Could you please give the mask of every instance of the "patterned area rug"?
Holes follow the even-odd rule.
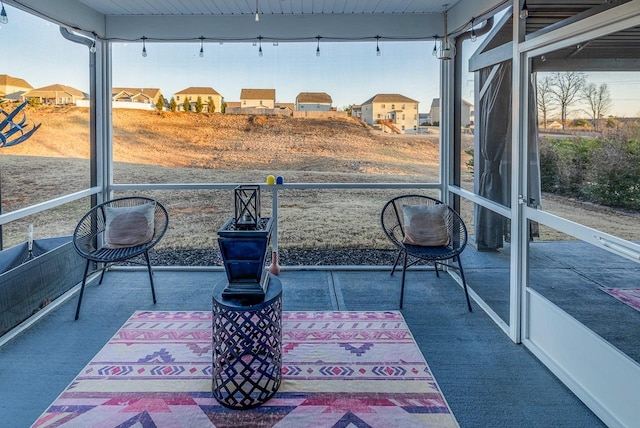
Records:
[[[400,312],[283,312],[283,383],[275,396],[261,406],[250,410],[230,410],[217,403],[212,394],[212,325],[210,312],[141,312],[135,313],[36,422],[33,427],[273,427],[454,427],[458,425],[407,326]]]
[[[612,296],[618,300],[639,311],[640,311],[640,288],[620,288],[600,287],[602,291]]]

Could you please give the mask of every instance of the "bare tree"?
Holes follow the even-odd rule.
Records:
[[[606,114],[611,107],[612,101],[608,86],[605,82],[598,87],[593,82],[585,85],[581,92],[582,92],[582,96],[587,103],[588,107],[587,113],[590,115],[596,131],[600,129],[599,125],[600,119]]]
[[[579,99],[580,92],[585,83],[585,76],[583,72],[557,72],[552,74],[550,78],[551,82],[550,91],[551,92],[553,101],[557,103],[560,110],[563,129],[565,128],[569,107]]]
[[[547,128],[547,123],[549,115],[553,112],[553,103],[551,89],[551,78],[547,76],[539,82],[538,81],[536,96],[537,100],[538,112],[542,118],[542,122],[543,128]]]

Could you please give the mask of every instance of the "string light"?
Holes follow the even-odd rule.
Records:
[[[142,57],[147,57],[146,44],[146,39],[147,39],[144,35],[142,38],[143,46],[142,53]]]
[[[259,22],[259,13],[258,4],[258,0],[256,0],[256,4],[255,21],[258,22]]]
[[[92,44],[92,45],[89,50],[91,54],[96,53],[97,50],[96,45],[96,44],[95,39]]]
[[[0,3],[2,6],[0,13],[0,24],[7,24],[8,22],[8,18],[4,5],[4,3],[0,1]]]
[[[475,18],[472,18],[471,23],[471,31],[470,38],[471,42],[475,42],[477,40],[477,36],[475,32],[474,26],[474,22]]]
[[[525,19],[528,17],[529,13],[527,5],[526,0],[524,0],[522,8],[519,15],[521,19]]]
[[[433,49],[431,52],[432,55],[441,59],[450,59],[450,57],[443,56],[442,50],[452,49],[452,45],[446,37],[441,37],[436,34],[432,36],[433,38]],[[204,40],[210,40],[216,41],[222,46],[227,39],[222,40],[215,38],[209,38],[201,36],[197,38],[200,40],[200,47],[199,56],[204,58]],[[262,44],[263,36],[258,36],[253,42],[253,46],[258,46],[258,55],[263,57]],[[475,18],[471,18],[470,25],[471,23],[470,38],[473,42],[477,41],[477,35],[475,29]],[[383,37],[378,34],[370,38],[376,39],[376,56],[382,56],[382,49],[380,49],[380,41]],[[142,40],[142,56],[147,57],[147,48],[146,42],[149,38],[144,36],[138,40]],[[320,57],[320,41],[324,36],[316,35],[316,56]],[[277,46],[282,39],[272,39],[268,36],[265,40],[270,40],[273,44],[273,46]],[[89,50],[92,54],[96,52],[96,41],[94,40],[92,45]],[[283,40],[286,41],[308,40],[308,38],[292,38]],[[445,46],[441,46],[438,50],[438,41],[442,39]],[[156,38],[151,38],[151,40],[158,40],[165,41],[170,39]],[[342,40],[341,38],[335,37],[329,37],[335,40]],[[522,8],[526,10],[526,0]],[[237,39],[239,41],[247,41],[247,39]],[[455,50],[449,55],[455,55]],[[445,17],[445,26],[446,24],[446,15]],[[426,40],[426,37],[421,40]],[[194,40],[192,39],[184,39],[187,40]]]
[[[456,51],[455,44],[450,41],[448,36],[447,25],[447,19],[448,13],[446,8],[444,12],[444,35],[440,44],[440,48],[437,50],[437,54],[436,56],[438,59],[447,61],[452,59],[455,57]],[[447,7],[448,6],[444,4],[445,8]]]

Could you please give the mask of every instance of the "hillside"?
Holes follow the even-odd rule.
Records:
[[[222,183],[263,182],[267,174],[284,175],[288,183],[340,182],[435,182],[438,174],[438,136],[436,132],[424,135],[391,135],[372,130],[355,120],[294,119],[289,117],[180,113],[115,110],[114,115],[114,179],[116,183]],[[29,119],[43,126],[27,143],[0,150],[0,165],[3,211],[7,212],[85,189],[89,181],[89,117],[87,109],[73,108],[62,109],[42,108],[28,112]],[[282,246],[292,248],[383,248],[388,244],[380,232],[378,218],[381,205],[398,191],[358,189],[346,191],[287,191],[280,200],[282,223],[279,227]],[[232,209],[227,192],[197,191],[182,192],[156,191],[152,194],[164,202],[171,212],[172,226],[159,248],[212,248],[216,245],[214,233],[203,233],[201,225],[206,224],[212,232]],[[546,210],[574,221],[630,239],[639,239],[638,215],[625,215],[595,206],[577,205],[566,198],[544,195],[543,202]],[[37,237],[70,234],[87,207],[81,201],[3,225],[5,245],[24,241],[29,224],[34,224]],[[473,177],[463,164],[462,169],[465,189],[473,188]],[[469,228],[473,230],[472,206],[467,206],[463,215]],[[568,239],[543,227],[543,239]],[[472,136],[465,136],[469,145]]]
[[[154,112],[118,109],[114,111],[114,158],[116,162],[157,165],[169,167],[190,167],[232,171],[239,170],[322,171],[327,172],[425,175],[427,169],[438,168],[438,141],[435,135],[391,135],[372,130],[354,119],[295,119],[290,117]],[[88,110],[79,108],[54,109],[44,107],[29,112],[29,119],[43,125],[32,139],[21,145],[3,150],[3,154],[50,157],[89,158]]]

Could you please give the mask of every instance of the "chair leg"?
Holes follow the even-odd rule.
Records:
[[[405,280],[405,276],[407,268],[407,253],[405,250],[404,255],[404,257],[402,275],[401,288],[400,305],[400,309],[404,308],[403,307],[404,293]]]
[[[106,264],[105,264],[102,269],[101,275],[100,278],[98,285],[101,285],[106,271],[108,267]]]
[[[439,278],[439,274],[438,263],[434,261],[433,263],[435,270],[437,278]]]
[[[460,274],[461,278],[463,282],[463,286],[465,294],[469,312],[472,312],[472,307],[470,301],[469,294],[468,296],[467,284],[465,278],[463,269],[460,256],[458,255],[456,258],[459,266]]]
[[[394,273],[398,264],[400,258],[403,253],[403,250],[399,250],[394,263],[390,276],[391,274],[391,277]]]
[[[78,320],[79,316],[80,309],[83,296],[84,289],[86,284],[86,279],[87,277],[90,260],[87,259],[81,288],[78,301],[75,317],[75,320]]]
[[[145,251],[144,255],[147,263],[150,281],[152,294],[153,299],[153,303],[156,304],[156,298],[153,280],[153,274],[150,262],[149,256],[147,251]]]

